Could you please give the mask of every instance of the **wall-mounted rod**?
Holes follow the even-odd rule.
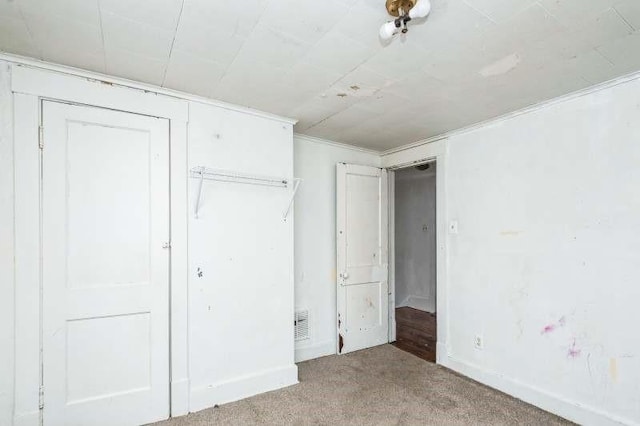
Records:
[[[251,175],[243,173],[209,168],[202,166],[191,168],[190,173],[191,177],[199,180],[197,195],[195,202],[195,217],[198,218],[198,216],[203,190],[203,183],[205,180],[266,186],[286,188],[290,187],[288,178],[282,178],[266,176]],[[294,185],[291,197],[287,208],[284,214],[285,221],[293,202],[300,180],[294,178]]]
[[[284,178],[265,176],[251,175],[243,173],[225,170],[213,169],[202,166],[191,168],[191,177],[200,178],[206,180],[212,180],[236,183],[240,183],[260,185],[284,187],[288,187],[288,180]]]

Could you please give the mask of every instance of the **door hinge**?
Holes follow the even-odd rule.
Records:
[[[44,386],[41,385],[39,388],[39,408],[41,411],[44,407]]]
[[[39,126],[39,136],[38,141],[39,149],[42,150],[44,146],[43,127],[44,126]]]

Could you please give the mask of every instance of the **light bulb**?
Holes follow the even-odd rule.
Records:
[[[424,18],[429,14],[431,9],[431,5],[430,0],[418,0],[414,6],[409,12],[409,17],[412,19]]]
[[[379,32],[380,38],[384,40],[388,40],[392,38],[398,32],[398,28],[395,26],[395,22],[393,20],[382,25]]]

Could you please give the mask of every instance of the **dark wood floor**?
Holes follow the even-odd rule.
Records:
[[[437,326],[436,328],[436,314],[422,311],[408,307],[396,308],[396,342],[393,344],[398,348],[415,355],[430,362],[435,362],[436,358]]]

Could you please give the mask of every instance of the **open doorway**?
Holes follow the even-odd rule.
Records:
[[[392,290],[393,309],[395,314],[395,346],[431,362],[436,362],[437,323],[436,302],[436,261],[436,161],[395,170],[392,182],[392,239],[394,284]]]

